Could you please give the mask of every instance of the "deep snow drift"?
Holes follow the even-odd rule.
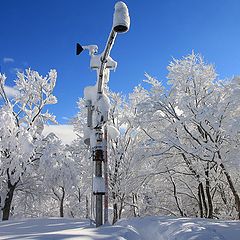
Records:
[[[89,221],[85,220],[55,218],[39,219],[30,219],[14,221],[6,221],[0,223],[0,239],[8,239],[15,240],[24,239],[45,240],[66,239],[70,240],[79,239],[89,240],[96,239],[137,240],[200,240],[240,240],[240,221],[217,221],[202,219],[163,217],[145,217],[143,218],[124,219],[120,221],[114,226],[110,226],[102,227],[97,229],[89,226]]]

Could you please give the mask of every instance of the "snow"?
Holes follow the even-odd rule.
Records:
[[[115,138],[119,137],[120,133],[118,129],[113,126],[109,125],[108,128],[108,135],[110,139],[117,139]]]
[[[122,226],[131,226],[131,228],[136,230],[141,236],[143,240],[147,239],[156,240],[191,240],[227,240],[239,240],[240,228],[240,221],[220,221],[204,219],[194,218],[185,218],[163,217],[146,217],[144,218],[137,218],[129,220],[121,220],[118,224]]]
[[[104,117],[104,119],[107,118],[107,115],[110,108],[110,101],[108,97],[105,93],[102,93],[99,99],[96,98],[98,97],[97,90],[97,86],[95,85],[96,86],[91,86],[85,87],[84,92],[84,97],[86,101],[91,101],[91,104],[97,108],[97,110],[101,112],[101,113]],[[93,116],[93,121],[95,120],[96,122],[96,126],[99,122],[97,118],[96,120]]]
[[[80,239],[84,240],[103,239],[107,240],[114,239],[119,240],[130,239],[139,240],[142,238],[138,238],[138,234],[131,230],[125,227],[117,226],[109,226],[98,228],[91,227],[88,220],[67,219],[57,218],[49,218],[47,219],[29,219],[17,221],[6,221],[0,223],[0,240],[26,239],[33,240],[51,240],[62,239],[75,240]]]
[[[88,50],[89,50],[89,55],[92,56],[96,53],[98,52],[98,46],[96,45],[88,45],[86,46],[82,46],[83,49]]]
[[[115,226],[105,226],[98,228],[91,227],[88,220],[56,218],[36,219],[29,219],[14,221],[5,221],[0,223],[0,239],[16,239],[43,240],[66,239],[81,239],[85,240],[104,239],[108,240],[112,239],[121,240],[184,240],[239,240],[240,228],[240,221],[222,221],[194,218],[177,218],[164,216],[160,217],[149,217],[126,219],[120,220]]]
[[[106,66],[106,68],[110,70],[114,70],[115,71],[117,67],[117,62],[113,60],[110,56],[108,56]]]
[[[115,4],[115,9],[113,21],[113,28],[119,25],[126,26],[128,32],[128,30],[130,26],[130,19],[127,6],[125,6],[127,5],[123,2],[120,1]]]
[[[96,135],[94,131],[91,131],[90,136],[90,146],[96,146],[97,142],[96,137]]]
[[[96,193],[104,193],[105,191],[105,182],[103,177],[96,177],[96,175],[93,179],[93,192]]]
[[[100,68],[101,64],[101,59],[103,55],[101,54],[97,55],[93,55],[91,56],[90,65],[91,69],[96,70]],[[108,56],[106,64],[106,68],[110,70],[115,70],[117,66],[117,62],[113,60],[110,56]],[[105,70],[106,72],[106,69]]]
[[[84,88],[84,97],[86,101],[92,101],[92,104],[96,102],[97,94],[97,86],[95,85],[93,86],[88,86]]]
[[[85,127],[87,128],[84,128],[83,133],[84,131],[84,143],[88,145],[90,145],[90,143],[91,129],[89,127]]]
[[[106,94],[104,93],[103,92],[101,97],[96,104],[96,106],[103,116],[106,121],[107,119],[107,115],[109,111],[110,107],[110,100]]]
[[[93,55],[91,56],[90,65],[91,69],[98,69],[100,67],[101,63],[101,55]]]

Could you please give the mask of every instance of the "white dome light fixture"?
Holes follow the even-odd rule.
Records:
[[[128,10],[127,6],[124,2],[120,1],[115,4],[115,10],[113,18],[113,30],[117,33],[124,33],[128,31],[130,26],[130,19]]]

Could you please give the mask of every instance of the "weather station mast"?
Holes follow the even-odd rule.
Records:
[[[94,162],[94,172],[92,192],[95,197],[95,217],[96,227],[103,225],[103,211],[104,213],[104,224],[108,223],[108,174],[107,151],[107,129],[108,115],[110,107],[110,101],[106,93],[106,88],[109,78],[110,70],[115,70],[117,66],[117,62],[110,57],[110,52],[113,46],[115,40],[118,33],[124,33],[128,31],[130,26],[130,19],[128,9],[125,3],[120,1],[115,4],[115,9],[113,19],[113,25],[104,50],[101,54],[97,54],[98,50],[97,45],[82,46],[77,43],[76,54],[79,55],[84,50],[88,50],[90,57],[90,65],[91,69],[96,70],[97,76],[97,81],[95,86],[89,86],[84,89],[84,95],[87,111],[87,126],[84,133],[84,143],[90,147],[92,154],[92,159]],[[103,209],[103,195],[104,197],[104,212]]]

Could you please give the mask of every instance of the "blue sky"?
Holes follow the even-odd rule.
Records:
[[[60,123],[66,123],[66,118],[70,118],[77,113],[77,106],[76,102],[83,94],[84,87],[95,84],[96,72],[90,70],[88,53],[84,52],[79,56],[75,56],[75,45],[77,41],[84,45],[93,44],[98,45],[100,53],[103,50],[112,25],[112,17],[116,1],[108,0],[93,0],[89,1],[75,0],[4,0],[0,4],[0,63],[2,71],[8,75],[7,85],[12,86],[15,75],[14,70],[30,67],[44,76],[52,67],[58,71],[58,78],[55,93],[58,99],[58,104],[51,107],[50,111],[54,113]],[[167,72],[166,68],[173,57],[178,58],[188,54],[193,50],[202,54],[208,63],[214,63],[220,79],[240,74],[240,0],[153,0],[143,1],[125,0],[130,12],[131,24],[130,31],[125,34],[118,35],[110,56],[119,63],[116,72],[111,72],[109,85],[112,90],[127,93],[144,79],[144,72],[166,81]]]

